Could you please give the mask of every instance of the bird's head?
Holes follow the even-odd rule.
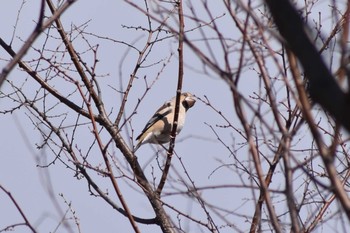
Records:
[[[190,93],[188,92],[184,92],[186,93],[182,93],[180,99],[180,103],[185,107],[186,111],[194,105],[196,101],[195,97]]]

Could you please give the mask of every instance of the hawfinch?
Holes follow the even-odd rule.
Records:
[[[142,145],[146,143],[160,144],[164,144],[170,141],[170,136],[172,128],[174,117],[176,98],[177,97],[173,97],[172,99],[164,103],[163,107],[160,107],[148,122],[140,135],[135,139],[139,141],[138,142],[134,150],[135,151]],[[185,118],[187,110],[193,106],[196,101],[193,95],[187,92],[181,94],[180,101],[177,130],[177,135],[183,127],[185,122]]]

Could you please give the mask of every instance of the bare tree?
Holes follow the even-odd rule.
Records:
[[[271,1],[212,1],[208,0],[184,1],[125,0],[124,4],[141,20],[138,25],[122,24],[123,30],[131,35],[127,40],[102,35],[89,31],[89,22],[78,26],[72,22],[70,28],[61,21],[74,0],[55,4],[50,0],[42,1],[39,19],[33,32],[16,52],[12,47],[13,37],[9,43],[0,36],[0,46],[11,56],[2,69],[1,80],[9,91],[0,91],[1,100],[11,101],[12,106],[0,109],[2,114],[10,114],[15,111],[25,111],[28,118],[43,138],[37,145],[38,150],[47,151],[48,162],[38,161],[41,170],[64,163],[66,172],[88,185],[85,191],[104,200],[105,206],[115,208],[118,218],[128,222],[134,232],[145,232],[146,226],[155,226],[163,232],[287,232],[311,232],[321,229],[349,230],[350,200],[347,194],[349,173],[349,156],[348,133],[350,129],[348,92],[349,66],[348,42],[350,9],[348,1],[306,1],[302,3],[285,0]],[[146,164],[139,162],[140,152],[134,153],[135,118],[140,114],[139,109],[171,66],[176,67],[176,86],[168,87],[177,98],[172,139],[169,145],[152,147],[154,156]],[[211,118],[203,124],[207,130],[205,137],[193,133],[187,140],[197,140],[198,147],[207,144],[217,152],[215,158],[204,157],[206,151],[192,146],[185,147],[188,152],[178,151],[176,145],[181,142],[176,134],[179,100],[185,81],[192,83],[205,94],[197,95],[198,103]],[[119,53],[118,74],[109,76],[100,71],[100,50],[108,43],[114,47],[122,47],[126,53]],[[0,232],[24,225],[35,233],[35,227],[27,218],[30,212],[23,210],[5,187],[0,184],[1,190],[7,195],[23,218],[25,223],[13,223],[0,227]],[[141,217],[137,208],[132,207],[128,195],[136,195],[154,211],[147,216]],[[215,86],[204,86],[200,80],[187,78],[189,73],[208,78],[217,78],[216,83],[225,82],[226,92]],[[215,162],[215,168],[200,171],[205,181],[193,175],[192,170]],[[21,74],[29,77],[19,81],[8,77],[16,63]],[[182,160],[185,153],[197,155],[195,164],[188,165]],[[62,225],[69,232],[81,232],[77,219],[74,227],[64,221]],[[215,102],[215,96],[231,96],[222,103]],[[133,67],[125,72],[125,62]],[[213,138],[216,143],[206,143],[208,138]],[[74,219],[80,218],[71,210]],[[158,100],[167,100],[158,94]]]

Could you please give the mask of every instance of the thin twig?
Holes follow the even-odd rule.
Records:
[[[12,70],[15,66],[22,58],[27,52],[34,42],[43,31],[50,26],[56,20],[62,15],[64,11],[68,9],[76,0],[67,0],[60,8],[56,10],[54,14],[46,21],[42,24],[43,17],[39,18],[38,24],[37,25],[34,30],[28,38],[25,43],[8,64],[3,68],[1,73],[0,76],[0,88],[8,75]],[[41,9],[40,14],[40,16],[42,16],[44,9]]]
[[[29,227],[33,233],[36,233],[37,232],[34,228],[30,223],[23,211],[15,199],[9,191],[7,190],[0,184],[0,189],[3,190],[4,193],[10,198],[12,202],[15,206],[16,208],[17,209],[24,220],[25,221],[25,225]]]
[[[183,72],[183,54],[184,32],[184,20],[182,4],[182,0],[179,0],[177,4],[178,10],[179,23],[178,44],[179,63],[178,68],[178,78],[177,91],[175,109],[174,117],[173,121],[173,125],[170,137],[170,143],[169,148],[167,152],[167,157],[165,165],[163,171],[157,190],[158,195],[160,196],[165,184],[167,176],[168,175],[174,150],[176,134],[178,123],[179,112],[180,108],[180,99],[182,87],[184,70]]]

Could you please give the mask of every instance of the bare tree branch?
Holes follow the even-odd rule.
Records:
[[[34,42],[43,31],[52,25],[52,23],[60,17],[76,0],[67,0],[49,19],[44,22],[43,23],[43,18],[44,6],[43,1],[42,1],[40,13],[38,23],[34,30],[28,38],[25,43],[19,51],[17,52],[15,57],[3,68],[1,73],[0,76],[0,87],[1,87],[6,78],[11,71],[17,64],[27,52]]]
[[[24,225],[25,225],[34,233],[36,233],[37,232],[28,220],[22,209],[17,202],[10,192],[5,189],[2,185],[0,185],[0,189],[10,198],[12,203],[13,203],[20,214],[25,222]],[[14,227],[15,227],[15,225],[11,226]],[[6,229],[5,230],[6,232]]]
[[[175,145],[176,134],[177,130],[179,114],[180,106],[180,98],[182,91],[182,86],[184,73],[183,66],[184,68],[183,53],[184,23],[183,8],[182,4],[183,4],[182,0],[179,0],[177,3],[179,23],[178,42],[178,52],[179,56],[178,73],[178,81],[176,93],[176,99],[174,117],[173,122],[173,126],[171,131],[169,148],[167,152],[167,157],[165,165],[163,171],[157,190],[158,195],[160,195],[162,191],[166,181],[167,176],[169,172],[170,167]]]

